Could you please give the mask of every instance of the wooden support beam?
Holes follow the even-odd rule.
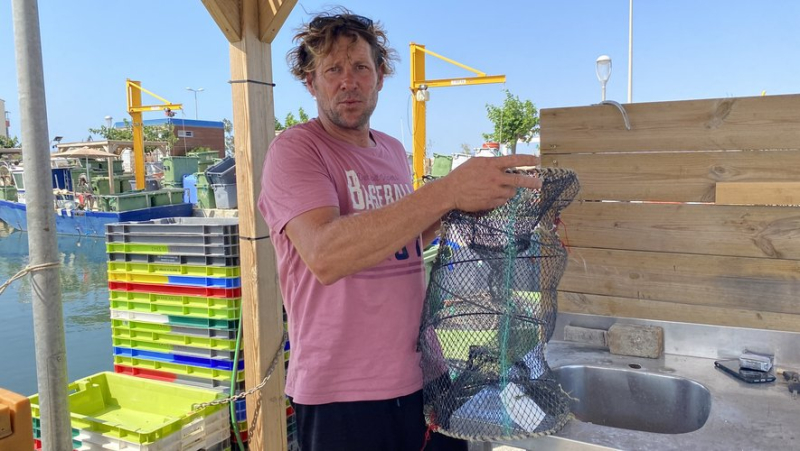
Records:
[[[721,205],[800,205],[800,182],[718,182],[716,185],[716,204]]]
[[[263,379],[275,354],[279,350],[284,327],[281,299],[274,252],[269,236],[269,231],[256,207],[261,184],[262,168],[267,149],[274,136],[274,91],[272,86],[271,45],[259,39],[259,0],[241,0],[242,39],[230,45],[230,59],[234,112],[233,117],[238,196],[242,290],[242,317],[244,332],[244,344],[246,387],[253,387]],[[249,424],[259,411],[254,427],[250,436],[250,450],[286,450],[287,444],[283,349],[280,349],[280,358],[268,383],[260,392],[247,398],[247,415]]]
[[[575,202],[561,214],[563,225],[561,235],[570,247],[659,252],[668,260],[673,253],[794,260],[800,260],[800,213],[796,207],[786,206],[746,206],[702,204],[607,202]]]
[[[630,120],[631,130],[626,130],[620,110],[609,105],[543,109],[540,116],[542,152],[550,155],[567,153],[592,152],[617,152],[713,150],[788,149],[800,148],[800,127],[798,123],[798,111],[800,107],[800,95],[752,97],[694,100],[677,102],[633,103],[623,105]]]
[[[297,0],[259,0],[259,37],[262,42],[271,43],[274,39],[296,4]]]
[[[800,332],[800,315],[796,314],[776,313],[760,311],[756,304],[747,309],[703,305],[699,304],[693,305],[661,301],[558,291],[559,312],[599,315],[620,318],[639,318],[663,321],[672,321],[725,326],[753,328],[794,332]]]
[[[713,307],[754,310],[779,314],[800,315],[800,276],[800,260],[730,257],[659,252],[648,252],[598,249],[572,247],[567,268],[559,284],[559,290],[580,293]]]
[[[737,183],[758,181],[789,182],[800,180],[800,151],[795,150],[765,151],[701,151],[650,153],[612,153],[543,155],[543,165],[573,169],[581,182],[580,198],[584,200],[616,200],[627,201],[634,200],[676,202],[715,202],[716,185],[720,182],[733,182]]]
[[[241,31],[242,27],[241,14],[241,0],[203,0],[201,1],[225,36],[228,41],[232,43],[241,41],[242,37]]]

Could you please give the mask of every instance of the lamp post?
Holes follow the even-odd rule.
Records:
[[[596,75],[602,86],[602,101],[606,101],[606,86],[611,74],[612,70],[612,62],[611,58],[607,55],[602,55],[596,59]]]
[[[632,79],[633,65],[632,61],[633,55],[632,32],[633,20],[632,22],[633,6],[633,0],[630,0],[629,5],[629,35],[628,58],[628,97],[627,99],[628,103],[632,103]]]
[[[200,88],[194,89],[190,87],[186,87],[187,91],[192,91],[194,94],[195,105],[196,121],[198,118],[198,110],[197,93],[200,92],[204,91],[204,88]]]

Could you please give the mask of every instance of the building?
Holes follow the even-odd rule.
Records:
[[[225,156],[225,147],[224,124],[220,121],[210,121],[168,118],[160,118],[162,119],[144,120],[142,125],[149,126],[158,126],[171,125],[174,129],[174,135],[177,139],[172,148],[170,154],[174,156],[181,156],[194,149],[204,147],[218,152],[221,158]],[[114,124],[114,128],[122,128],[126,125],[122,122],[118,122]]]

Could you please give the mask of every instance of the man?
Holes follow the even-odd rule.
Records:
[[[259,208],[270,228],[289,327],[292,357],[287,376],[286,392],[296,409],[300,447],[303,451],[372,450],[466,449],[466,443],[427,432],[422,410],[422,376],[416,344],[425,292],[422,248],[434,238],[441,217],[450,210],[478,211],[497,207],[514,195],[517,187],[539,188],[538,180],[505,172],[508,167],[536,165],[539,161],[530,155],[471,159],[445,177],[413,191],[405,150],[397,140],[368,126],[386,75],[392,75],[394,54],[380,25],[344,9],[314,17],[294,38],[298,45],[287,55],[293,72],[317,101],[318,118],[284,131],[271,145],[265,163]]]

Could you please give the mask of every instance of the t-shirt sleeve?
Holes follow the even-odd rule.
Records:
[[[338,205],[338,199],[333,181],[316,144],[308,133],[298,133],[299,129],[285,132],[274,140],[266,157],[262,174],[261,191],[258,202],[259,210],[273,234],[280,234],[288,222],[302,213],[318,208]]]

